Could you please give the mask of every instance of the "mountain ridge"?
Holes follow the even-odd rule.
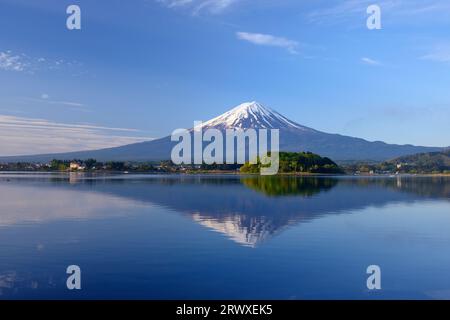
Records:
[[[390,144],[380,141],[371,142],[360,138],[322,132],[299,124],[285,117],[276,111],[264,106],[255,101],[240,104],[219,116],[202,123],[202,129],[214,128],[222,130],[234,128],[243,129],[280,129],[280,151],[292,152],[309,151],[330,158],[335,161],[362,160],[384,161],[390,159],[411,154],[442,151],[446,148]],[[134,161],[138,162],[168,160],[173,146],[178,142],[172,142],[170,136],[158,139],[116,147],[94,150],[69,152],[63,153],[0,157],[0,162],[47,162],[53,159],[65,160],[94,158],[100,161]]]

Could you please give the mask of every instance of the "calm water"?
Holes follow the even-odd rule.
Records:
[[[310,299],[314,298],[389,299],[393,298],[424,299],[450,299],[450,178],[405,177],[401,178],[275,178],[208,176],[128,176],[88,177],[80,175],[30,174],[0,174],[0,299],[31,298],[62,298],[237,299]],[[374,293],[366,288],[366,267],[374,263],[382,268],[382,290]],[[82,272],[82,290],[66,290],[66,267],[72,264],[80,265]]]

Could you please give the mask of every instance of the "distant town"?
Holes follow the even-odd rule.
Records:
[[[379,175],[402,174],[450,174],[450,151],[442,152],[426,153],[403,157],[379,163],[373,162],[345,162],[338,164],[327,158],[308,152],[280,152],[280,174],[328,174]],[[157,162],[128,162],[116,161],[100,162],[94,159],[81,160],[75,159],[70,161],[54,159],[48,163],[30,163],[24,162],[0,163],[0,171],[50,172],[106,172],[129,173],[200,173],[205,172],[254,174],[259,173],[260,163],[254,164],[247,163],[243,165],[234,164],[190,165],[178,165],[169,160]]]
[[[205,171],[232,171],[239,172],[240,165],[176,165],[171,161],[149,162],[126,162],[116,161],[100,162],[94,159],[82,160],[75,159],[70,161],[55,159],[48,163],[30,163],[24,162],[6,163],[0,164],[0,171],[14,171],[37,172],[108,172],[127,173],[131,172],[136,173],[174,173],[178,172]]]

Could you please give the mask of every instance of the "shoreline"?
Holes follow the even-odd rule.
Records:
[[[182,172],[140,172],[108,171],[14,171],[0,170],[0,175],[13,174],[64,174],[69,175],[73,174],[82,175],[129,175],[172,175],[187,176],[206,175],[217,176],[221,175],[232,176],[244,176],[267,177],[355,177],[368,178],[387,177],[391,178],[400,177],[450,177],[450,174],[446,173],[427,173],[411,174],[407,173],[395,174],[363,174],[341,173],[337,174],[329,173],[280,173],[270,176],[263,176],[257,173],[244,173],[232,171],[204,171]]]

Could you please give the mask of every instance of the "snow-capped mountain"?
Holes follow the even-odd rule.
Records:
[[[246,129],[252,128],[257,129],[296,129],[306,131],[314,131],[313,129],[303,126],[288,119],[279,113],[254,101],[250,102],[242,103],[229,111],[202,124],[204,128],[231,129],[235,128]]]
[[[215,128],[221,130],[234,128],[241,129],[279,129],[280,151],[310,151],[337,161],[352,160],[370,160],[381,161],[412,154],[439,151],[444,149],[437,147],[424,147],[409,145],[399,145],[389,144],[379,141],[371,142],[363,139],[318,131],[301,125],[287,118],[281,114],[257,102],[246,102],[235,107],[221,115],[202,124],[202,129]],[[68,153],[10,157],[1,157],[0,161],[5,162],[9,161],[14,162],[19,161],[42,162],[58,159],[65,160],[94,158],[100,161],[154,161],[170,159],[171,151],[176,142],[172,142],[170,136],[156,140],[100,150],[73,152]]]

